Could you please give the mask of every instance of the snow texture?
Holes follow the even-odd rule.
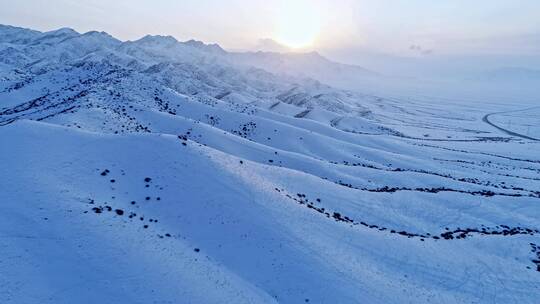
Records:
[[[136,41],[122,42],[103,32],[78,33],[68,28],[44,33],[0,25],[0,303],[462,303],[538,303],[540,299],[540,151],[537,108],[519,108],[514,104],[488,103],[377,96],[332,88],[309,72],[299,73],[307,65],[316,73],[369,74],[363,68],[334,64],[317,54],[233,53],[196,41],[180,42],[171,37],[148,36]]]

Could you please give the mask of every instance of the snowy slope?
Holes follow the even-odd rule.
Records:
[[[325,80],[281,73],[249,53],[250,63],[216,46],[195,41],[179,42],[172,37],[148,36],[134,42],[121,42],[105,33],[93,32],[82,34],[66,29],[45,33],[4,26],[0,27],[0,173],[0,202],[3,206],[0,224],[0,303],[536,303],[540,295],[540,142],[523,136],[519,127],[509,134],[482,119],[491,113],[494,122],[505,113],[514,113],[516,105],[398,99],[339,90],[324,84]],[[299,66],[309,64],[311,54],[288,57]]]

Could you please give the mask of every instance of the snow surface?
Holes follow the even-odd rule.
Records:
[[[0,25],[0,205],[0,303],[538,303],[540,291],[540,141],[526,137],[522,126],[538,122],[534,114],[512,104],[386,97],[336,89],[296,69],[314,62],[313,69],[367,73],[359,67],[334,66],[318,54],[288,55],[256,53],[238,54],[196,41],[180,42],[171,37],[147,36],[137,41],[121,42],[105,33],[93,32],[81,34],[67,28],[45,33]],[[493,125],[515,117],[523,122],[508,132]]]

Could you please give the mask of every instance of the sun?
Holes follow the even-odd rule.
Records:
[[[274,39],[278,42],[290,48],[297,49],[307,48],[313,45],[319,36],[321,24],[320,26],[320,17],[315,7],[309,1],[299,0],[292,0],[288,1],[285,1],[281,7],[275,29]]]

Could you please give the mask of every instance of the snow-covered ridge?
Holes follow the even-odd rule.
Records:
[[[325,84],[325,80],[294,72],[299,66],[327,73],[330,79],[360,68],[336,64],[316,54],[234,53],[197,41],[180,42],[172,37],[150,36],[124,43],[103,32],[78,33],[68,28],[46,33],[0,25],[0,249],[0,303],[478,303],[535,303],[540,295],[540,159],[535,134],[523,134],[526,122],[534,122],[536,108],[516,110],[515,105],[461,103],[450,100],[398,99],[340,90]],[[509,117],[523,122],[519,127],[507,128],[503,122]]]
[[[0,43],[11,44],[27,47],[31,45],[50,44],[60,43],[64,46],[71,44],[80,49],[95,51],[99,49],[105,49],[110,50],[119,48],[128,53],[131,45],[144,49],[151,49],[155,52],[170,52],[166,55],[177,59],[182,57],[191,60],[195,57],[200,60],[209,56],[214,57],[234,63],[262,68],[274,73],[285,74],[300,77],[324,78],[330,75],[343,75],[343,77],[364,77],[375,76],[376,74],[360,67],[332,62],[315,52],[307,53],[287,53],[283,54],[268,52],[247,52],[243,53],[226,51],[216,44],[208,44],[195,40],[180,42],[171,36],[149,35],[135,41],[121,42],[104,32],[93,31],[81,34],[69,28],[64,28],[57,30],[43,33],[36,31],[15,27],[0,25]],[[77,40],[86,41],[87,45],[83,48]],[[40,55],[33,54],[34,59]],[[51,54],[41,54],[46,57]],[[73,42],[65,40],[75,39]]]

